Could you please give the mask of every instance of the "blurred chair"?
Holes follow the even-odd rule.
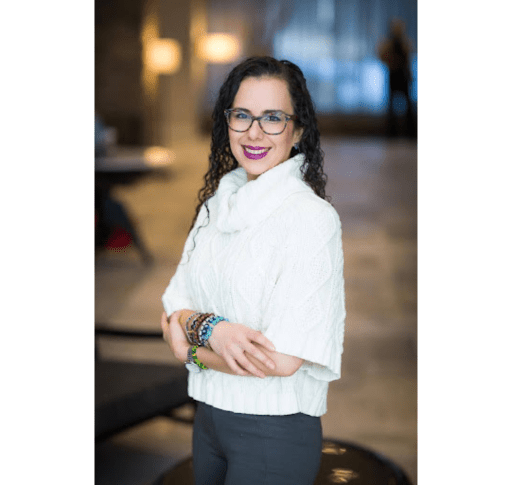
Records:
[[[135,226],[128,214],[123,204],[113,198],[111,194],[112,188],[119,181],[109,182],[105,174],[96,174],[95,189],[95,211],[96,215],[95,234],[95,247],[96,251],[106,247],[112,247],[116,250],[119,250],[119,246],[123,247],[132,242],[145,264],[149,264],[154,260],[146,247]]]
[[[352,443],[326,439],[323,443],[322,458],[319,472],[313,485],[326,485],[352,483],[356,485],[412,485],[412,483],[403,471],[398,466],[382,455]],[[188,458],[159,478],[153,485],[194,485],[192,462],[192,458]]]
[[[96,112],[95,117],[95,247],[96,251],[107,248],[119,251],[132,243],[146,264],[152,263],[153,259],[138,232],[135,224],[124,205],[113,196],[114,189],[118,186],[133,184],[150,174],[156,173],[162,164],[154,165],[144,146],[123,146],[122,143],[132,142],[139,139],[134,135],[130,138],[127,126],[131,126],[134,132],[141,129],[138,118],[130,119],[123,118],[119,119],[111,118],[108,126],[100,115]]]
[[[158,416],[166,416],[174,419],[173,412],[186,404],[195,403],[188,395],[187,389],[188,371],[182,366],[133,362],[124,362],[103,360],[100,355],[96,344],[95,369],[95,439],[97,443],[115,434],[135,425]],[[162,332],[123,331],[96,327],[95,332],[95,339],[102,337],[145,339],[162,339]]]

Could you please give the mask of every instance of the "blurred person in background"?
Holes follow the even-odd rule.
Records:
[[[107,127],[99,113],[95,112],[95,157],[103,157],[107,155],[109,151],[111,151],[116,148],[117,142],[117,132],[116,128],[109,126]]]
[[[389,70],[389,102],[387,124],[387,132],[388,136],[395,136],[399,133],[398,122],[398,118],[395,112],[394,101],[399,96],[404,96],[407,105],[406,112],[406,135],[413,136],[415,132],[415,126],[410,95],[409,90],[412,79],[410,67],[410,55],[412,52],[412,46],[406,35],[404,21],[395,17],[390,23],[390,31],[389,38],[383,41],[378,48],[378,54],[381,61],[385,63]]]
[[[106,134],[106,127],[101,117],[98,113],[95,113],[95,131],[94,129],[95,137],[95,157],[101,156],[105,156],[107,151]]]
[[[322,445],[321,415],[325,414],[329,382],[340,378],[345,313],[341,224],[336,210],[325,199],[326,180],[314,107],[302,71],[293,63],[268,57],[251,57],[235,67],[222,85],[213,113],[213,128],[209,166],[181,261],[162,298],[165,310],[161,322],[164,337],[176,357],[189,368],[189,395],[198,402],[193,428],[193,464],[196,485],[312,485],[319,469]]]

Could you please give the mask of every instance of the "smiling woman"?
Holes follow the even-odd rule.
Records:
[[[254,124],[254,117],[245,131],[234,130],[229,119],[229,140],[232,153],[238,162],[246,171],[248,175],[248,180],[254,180],[261,174],[281,163],[289,158],[293,146],[300,141],[303,129],[295,127],[293,123],[287,123],[284,114],[289,113],[293,116],[293,106],[286,81],[278,78],[266,77],[257,78],[249,77],[242,81],[233,102],[233,106],[239,116],[247,113],[257,117],[264,117]],[[262,121],[265,127],[274,123],[284,121],[282,125],[275,127],[277,134],[268,134],[263,130]],[[273,119],[269,113],[278,113]],[[246,115],[241,120],[252,119]],[[279,130],[284,124],[284,130],[280,133]]]
[[[164,312],[161,322],[164,337],[176,357],[186,363],[189,372],[189,393],[198,403],[193,436],[193,460],[196,485],[313,485],[320,464],[322,436],[320,416],[326,412],[328,382],[340,378],[345,316],[341,225],[337,212],[325,199],[325,178],[314,109],[303,74],[295,64],[266,57],[249,58],[233,69],[221,89],[213,115],[214,121],[209,168],[199,195],[199,203],[180,264],[163,296]]]

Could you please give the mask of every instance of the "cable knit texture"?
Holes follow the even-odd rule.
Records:
[[[214,313],[263,332],[274,344],[278,352],[299,357],[306,361],[293,376],[260,378],[228,375],[211,369],[189,375],[189,394],[195,399],[221,409],[239,413],[270,415],[283,415],[301,412],[315,417],[326,413],[328,383],[340,377],[343,346],[345,311],[341,225],[338,214],[330,204],[317,196],[303,180],[300,170],[305,155],[300,154],[261,174],[256,180],[248,182],[246,170],[238,168],[223,177],[215,194],[207,203],[210,214],[202,207],[195,225],[186,242],[182,259],[162,298],[167,314],[183,309]]]

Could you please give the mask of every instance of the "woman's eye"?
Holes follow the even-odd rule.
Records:
[[[264,119],[265,121],[274,122],[279,122],[281,121],[281,117],[280,115],[270,114],[272,115],[267,115]]]
[[[233,113],[236,119],[247,119],[248,117],[249,116],[245,113],[241,112],[235,112]]]

